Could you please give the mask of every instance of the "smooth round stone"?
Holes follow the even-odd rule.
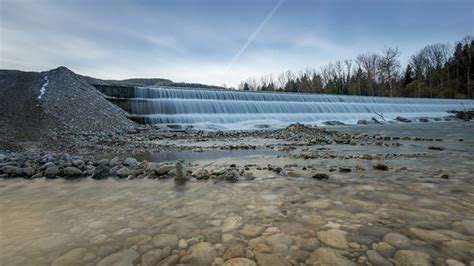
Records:
[[[400,266],[428,266],[432,265],[431,262],[431,257],[427,254],[422,252],[410,250],[401,250],[396,252],[394,257],[395,265]]]
[[[282,223],[279,227],[280,231],[283,233],[291,235],[299,235],[304,233],[308,231],[307,227],[300,223],[293,222],[289,223],[285,222],[286,223]]]
[[[309,259],[313,266],[314,265],[318,265],[339,266],[355,266],[355,263],[343,256],[335,250],[328,248],[319,248],[312,252]]]
[[[271,246],[278,244],[285,244],[286,246],[290,246],[293,242],[293,241],[292,237],[286,234],[282,233],[278,233],[270,236],[266,238],[266,242]]]
[[[229,232],[235,230],[239,228],[243,225],[243,219],[241,216],[235,215],[231,215],[224,220],[222,231],[224,233]]]
[[[160,262],[162,258],[162,250],[158,249],[154,249],[145,253],[141,258],[141,266],[153,266]]]
[[[380,242],[378,243],[373,245],[373,247],[376,251],[376,252],[385,257],[392,257],[396,250],[394,247],[389,244],[385,242]]]
[[[453,228],[454,230],[462,233],[466,233],[472,235],[474,235],[474,220],[461,220],[463,221],[455,222],[453,224]]]
[[[244,258],[235,258],[230,260],[229,260],[224,263],[223,265],[226,266],[257,266],[257,265],[254,261]]]
[[[332,247],[339,249],[346,249],[348,248],[348,244],[345,235],[348,234],[344,231],[337,229],[331,229],[327,231],[321,231],[317,233],[317,236],[320,241],[329,246]]]
[[[383,241],[389,244],[397,249],[405,249],[411,246],[410,241],[407,237],[397,233],[389,233],[384,237]]]
[[[383,266],[387,265],[388,266],[393,265],[393,264],[379,254],[377,252],[372,250],[369,250],[366,252],[367,258],[374,266]]]
[[[160,248],[170,247],[171,249],[175,249],[178,245],[178,241],[179,241],[178,237],[176,235],[166,234],[162,234],[155,236],[153,239],[153,243],[155,247]]]
[[[251,238],[256,237],[262,234],[263,230],[263,228],[262,226],[254,225],[245,225],[241,231],[240,232],[243,236]]]
[[[77,248],[72,250],[71,250],[55,260],[52,264],[52,266],[60,266],[79,265],[84,264],[89,262],[95,259],[96,255],[93,253],[84,248]]]
[[[204,266],[211,265],[214,260],[217,256],[217,252],[216,250],[210,243],[206,242],[201,242],[197,244],[196,244],[191,247],[191,255],[192,257],[190,263],[192,265],[200,266]]]
[[[226,250],[223,256],[224,260],[228,260],[233,258],[242,257],[244,254],[245,253],[244,246],[240,244],[238,244],[230,247],[230,248]]]
[[[256,260],[258,264],[258,265],[285,266],[290,266],[290,263],[289,263],[282,257],[278,255],[274,254],[256,254]]]
[[[139,254],[136,250],[132,249],[128,249],[113,254],[106,257],[100,261],[97,265],[98,266],[116,266],[114,265],[128,266],[128,265],[132,266],[136,264],[138,260],[140,255]]]
[[[438,232],[432,230],[428,230],[417,228],[410,228],[409,231],[411,233],[416,237],[423,240],[428,241],[445,241],[450,240],[450,237],[447,236]]]

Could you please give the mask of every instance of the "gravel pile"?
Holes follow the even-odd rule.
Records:
[[[46,72],[26,72],[10,70],[0,70],[0,122],[0,149],[21,150],[26,149],[30,150],[41,149],[47,146],[74,141],[76,135],[91,131],[116,134],[132,129],[137,125],[127,118],[127,113],[106,100],[101,93],[92,86],[82,77],[64,67],[60,67]]]

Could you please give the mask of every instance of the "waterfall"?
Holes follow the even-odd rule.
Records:
[[[143,87],[135,87],[134,92],[134,98],[128,99],[129,110],[132,116],[150,124],[173,124],[192,125],[199,128],[234,129],[258,127],[262,126],[279,127],[289,123],[300,122],[310,124],[320,124],[326,121],[338,121],[349,124],[354,123],[360,119],[370,119],[377,115],[373,112],[382,113],[386,119],[393,119],[399,116],[410,118],[425,117],[436,118],[448,116],[447,110],[462,110],[466,108],[474,108],[474,101],[468,100],[409,98],[350,96],[315,94],[268,92],[255,92],[164,87],[155,88]]]

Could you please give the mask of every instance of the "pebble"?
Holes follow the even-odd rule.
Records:
[[[309,259],[311,264],[315,265],[348,266],[355,266],[355,263],[343,256],[335,250],[328,248],[319,248],[312,252]]]
[[[226,266],[257,266],[257,265],[254,261],[244,258],[236,258],[226,261],[225,262],[223,265]]]
[[[334,248],[341,249],[346,249],[348,248],[348,244],[345,235],[348,234],[344,231],[337,229],[329,229],[331,230],[317,232],[317,236],[320,241],[329,246]]]
[[[126,250],[120,251],[104,258],[98,262],[97,266],[116,266],[114,265],[126,266],[130,265],[131,266],[135,265],[137,263],[140,256],[138,252],[136,250],[132,249],[128,249]]]
[[[431,262],[431,257],[427,254],[422,252],[410,250],[401,250],[396,252],[394,259],[395,265],[400,266],[428,266],[432,265]]]
[[[409,239],[406,237],[400,234],[396,233],[388,233],[388,234],[384,236],[384,241],[397,249],[405,249],[409,247],[410,247],[411,244]]]

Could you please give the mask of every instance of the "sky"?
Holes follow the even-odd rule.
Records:
[[[236,86],[244,79],[269,74],[277,74],[289,69],[296,72],[311,68],[317,69],[331,61],[349,58],[355,58],[357,54],[380,51],[385,47],[398,47],[401,51],[401,62],[406,63],[411,55],[428,44],[441,43],[453,43],[474,32],[474,1],[470,0],[254,0],[126,0],[0,0],[0,68],[39,71],[65,66],[77,73],[105,79],[122,79],[136,77],[159,77],[181,82],[195,82],[216,85]]]

